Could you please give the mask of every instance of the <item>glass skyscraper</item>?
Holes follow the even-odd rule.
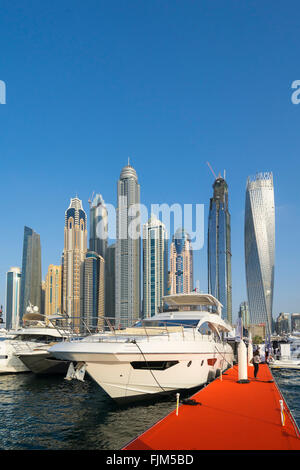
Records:
[[[251,323],[256,324],[265,323],[267,332],[272,333],[272,315],[274,275],[275,239],[275,210],[274,195],[273,176],[271,172],[257,174],[254,178],[248,178],[246,191],[244,236],[245,246],[245,260],[246,276],[248,300]]]
[[[122,169],[118,183],[118,202],[116,214],[116,223],[117,235],[116,240],[115,269],[116,323],[117,326],[121,325],[123,327],[130,326],[140,318],[140,287],[141,281],[140,277],[141,269],[140,228],[140,187],[135,169],[129,164]]]
[[[16,329],[19,325],[19,318],[20,296],[21,274],[20,268],[16,267],[12,267],[7,273],[6,303],[6,329]]]
[[[143,310],[144,318],[152,316],[159,312],[163,305],[162,296],[167,295],[168,275],[168,244],[167,235],[164,224],[153,215],[152,215],[147,223],[143,225]]]
[[[40,235],[30,228],[25,226],[24,231],[23,249],[22,268],[20,299],[20,309],[19,313],[20,317],[20,321],[22,321],[23,316],[26,312],[26,308],[31,304],[38,307],[41,312],[41,288],[42,284],[41,265],[41,254]]]
[[[104,267],[105,263],[103,258],[95,252],[87,251],[84,263],[84,307],[83,316],[85,324],[88,328],[91,328],[95,331],[97,327],[102,328],[104,324]]]
[[[222,317],[232,323],[232,292],[231,269],[231,237],[230,214],[228,208],[228,187],[226,181],[222,177],[218,177],[213,184],[214,195],[210,200],[210,204],[208,224],[208,292],[218,299],[223,306],[222,313]]]

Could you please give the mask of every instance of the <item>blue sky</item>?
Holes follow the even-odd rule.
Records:
[[[246,177],[261,171],[274,171],[276,218],[276,253],[274,314],[300,311],[299,267],[299,144],[300,106],[291,103],[292,81],[300,79],[299,60],[299,3],[295,1],[190,1],[131,1],[45,1],[33,0],[13,2],[2,0],[0,19],[0,80],[5,81],[7,89],[6,104],[0,106],[0,151],[2,222],[0,234],[0,303],[4,304],[6,271],[12,266],[21,266],[24,224],[31,227],[41,235],[43,278],[50,263],[59,263],[63,247],[64,212],[77,192],[88,212],[88,200],[94,190],[102,194],[106,202],[116,204],[116,186],[119,175],[129,156],[138,174],[141,190],[141,201],[148,206],[152,203],[182,203],[205,204],[206,239],[208,206],[212,191],[213,177],[206,163],[210,162],[216,173],[226,169],[232,225],[232,263],[234,319],[240,302],[246,299],[243,235]],[[195,277],[204,291],[207,287],[206,241],[204,248],[195,253]]]

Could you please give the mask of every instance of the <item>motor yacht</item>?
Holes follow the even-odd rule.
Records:
[[[300,370],[300,361],[299,342],[299,338],[289,337],[289,343],[280,343],[280,353],[278,358],[274,359],[273,357],[269,360],[269,364],[270,368],[277,369],[291,369]]]
[[[50,345],[67,338],[67,333],[56,328],[50,323],[45,321],[45,316],[38,313],[38,310],[30,305],[27,309],[27,313],[23,317],[24,326],[15,330],[11,330],[4,336],[0,337],[0,373],[12,373],[27,372],[31,371],[31,366],[33,362],[32,358],[35,358],[35,363],[38,354],[42,354],[44,365],[41,365],[40,359],[40,367],[45,371],[47,367],[52,368],[55,362],[49,362],[49,354],[46,352]],[[63,365],[59,362],[59,368]],[[45,350],[40,350],[41,346]]]
[[[163,297],[168,310],[145,319],[128,328],[116,330],[111,329],[109,333],[90,335],[80,341],[67,341],[52,346],[48,351],[57,359],[72,361],[68,378],[76,377],[82,379],[85,370],[111,398],[119,402],[148,397],[155,394],[168,393],[182,389],[190,389],[203,385],[233,364],[234,357],[232,348],[225,340],[225,335],[231,330],[231,326],[221,318],[222,304],[212,295],[194,292],[189,294],[179,294]]]

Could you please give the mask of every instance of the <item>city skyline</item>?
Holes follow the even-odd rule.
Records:
[[[230,191],[233,321],[237,316],[240,303],[247,299],[244,260],[243,228],[245,188],[248,175],[272,170],[276,184],[276,272],[273,308],[274,316],[283,311],[299,311],[300,300],[298,264],[300,260],[298,237],[300,230],[299,191],[292,178],[300,169],[298,146],[300,107],[291,101],[293,82],[299,78],[297,50],[299,4],[292,1],[290,8],[256,0],[250,4],[233,2],[159,2],[150,2],[133,2],[130,8],[118,1],[113,4],[91,1],[90,9],[76,1],[76,8],[65,9],[56,3],[46,6],[36,3],[24,6],[6,2],[6,13],[0,19],[2,62],[0,77],[6,84],[6,104],[0,104],[0,122],[1,188],[6,227],[0,234],[0,304],[5,305],[6,273],[11,266],[21,266],[23,229],[25,225],[32,227],[41,235],[43,280],[50,264],[60,265],[63,244],[62,217],[71,197],[78,194],[88,214],[88,201],[93,191],[102,194],[105,201],[116,206],[116,186],[119,173],[129,157],[138,174],[142,189],[141,200],[148,207],[153,203],[200,203],[205,205],[206,234],[212,177],[206,165],[208,159],[217,173],[226,170],[226,178]],[[207,239],[203,248],[194,253],[194,273],[202,291],[207,290]]]

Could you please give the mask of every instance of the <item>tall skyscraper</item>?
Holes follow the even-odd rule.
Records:
[[[16,329],[19,325],[20,290],[21,284],[21,269],[18,267],[12,267],[7,273],[6,301],[6,329]]]
[[[150,219],[143,227],[143,313],[145,318],[155,315],[163,305],[162,296],[167,295],[168,279],[168,244],[167,235],[164,224],[153,215],[151,215]]]
[[[258,324],[265,323],[266,327],[266,331],[270,334],[272,331],[272,315],[274,275],[275,239],[275,209],[274,196],[273,177],[272,173],[259,173],[253,178],[248,178],[246,191],[244,236],[245,244],[245,260],[246,276],[248,300],[251,323]]]
[[[76,197],[71,199],[70,205],[65,214],[64,243],[63,266],[63,309],[65,313],[71,320],[71,324],[78,330],[81,325],[80,318],[83,313],[83,273],[85,256],[87,249],[87,219],[85,211],[83,209],[81,200]]]
[[[57,313],[61,313],[62,311],[61,298],[62,300],[62,267],[58,265],[58,266],[52,264],[49,265],[45,283],[45,315],[48,316],[53,315]]]
[[[20,321],[22,321],[23,316],[26,312],[29,302],[41,310],[41,284],[42,280],[41,269],[41,254],[40,235],[30,228],[25,226],[24,231],[23,249],[22,268],[20,299]]]
[[[108,240],[107,241],[108,233],[108,215],[106,207],[103,199],[100,194],[96,194],[90,205],[90,230],[89,247],[89,251],[95,252],[99,255],[105,260]]]
[[[84,263],[84,305],[83,318],[86,326],[90,329],[96,330],[96,328],[102,328],[104,325],[104,316],[105,312],[104,303],[104,276],[105,262],[103,258],[95,252],[87,251]]]
[[[170,246],[170,272],[171,290],[171,294],[184,293],[192,292],[193,288],[193,254],[190,236],[183,228],[178,228],[173,236],[171,245]]]
[[[105,315],[111,323],[115,324],[115,258],[116,244],[111,244],[113,245],[108,246],[106,253],[105,268]]]
[[[232,323],[232,291],[231,268],[231,233],[230,214],[228,208],[228,187],[225,179],[219,176],[215,181],[213,185],[214,194],[210,200],[210,204],[208,226],[208,292],[218,299],[223,306],[222,311],[222,317]]]
[[[140,275],[141,266],[140,239],[140,187],[135,169],[129,164],[122,169],[118,183],[118,201],[116,215],[116,227],[117,231],[116,238],[116,267],[115,271],[116,287],[116,326],[120,325],[124,327],[132,325],[140,317],[140,286],[141,282]]]

